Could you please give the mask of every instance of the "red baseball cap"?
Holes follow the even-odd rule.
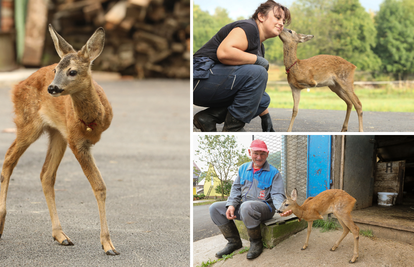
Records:
[[[265,142],[261,140],[257,139],[255,140],[251,143],[250,149],[254,150],[255,151],[262,151],[269,152],[267,148],[267,146]]]

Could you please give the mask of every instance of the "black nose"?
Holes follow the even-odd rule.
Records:
[[[50,85],[48,88],[48,92],[53,95],[56,94],[63,92],[64,90],[55,85]]]

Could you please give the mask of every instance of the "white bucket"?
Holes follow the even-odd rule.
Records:
[[[398,193],[382,192],[378,192],[378,205],[383,206],[393,206],[394,203],[395,205],[395,201],[397,197]]]

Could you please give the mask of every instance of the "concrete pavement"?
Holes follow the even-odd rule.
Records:
[[[258,258],[251,260],[246,259],[247,252],[241,253],[242,249],[237,250],[232,258],[215,263],[213,267],[233,267],[246,266],[250,267],[263,266],[296,266],[303,267],[326,266],[349,266],[349,261],[352,257],[353,243],[352,235],[348,234],[335,252],[330,251],[331,246],[341,237],[342,230],[322,232],[317,228],[313,228],[310,236],[309,247],[305,250],[301,250],[306,238],[307,229],[305,229],[285,240],[271,249],[264,249],[262,254]],[[355,264],[359,266],[411,266],[414,261],[414,247],[405,243],[401,242],[377,238],[370,238],[360,235],[359,240],[359,255],[358,260]],[[193,243],[193,267],[201,266],[202,262],[212,261],[216,260],[215,253],[223,248],[227,242],[222,235],[217,235]],[[250,247],[250,242],[242,238],[243,248]]]
[[[112,241],[121,255],[113,257],[105,255],[99,240],[99,232],[100,228],[97,205],[88,181],[71,151],[67,149],[57,174],[57,180],[55,185],[57,209],[63,229],[76,245],[70,247],[61,246],[52,239],[50,218],[39,178],[47,148],[47,137],[43,136],[29,148],[21,158],[12,175],[7,200],[7,213],[4,232],[0,241],[0,266],[190,266],[190,187],[189,183],[190,171],[190,130],[188,106],[189,100],[189,80],[121,80],[115,78],[98,81],[104,89],[113,107],[114,117],[110,128],[102,134],[102,138],[93,149],[93,155],[107,186],[107,217]],[[7,83],[15,81],[4,81],[0,87],[0,167],[7,150],[15,138],[12,109]]]

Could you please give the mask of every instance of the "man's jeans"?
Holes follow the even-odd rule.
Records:
[[[272,218],[275,213],[275,209],[272,202],[270,205],[272,211],[267,204],[262,201],[244,201],[240,206],[236,208],[235,213],[237,220],[242,220],[246,227],[246,228],[251,229],[259,226],[261,222]],[[213,222],[218,226],[225,225],[230,221],[226,217],[226,212],[227,210],[226,205],[226,201],[212,203],[210,207],[210,216]]]

